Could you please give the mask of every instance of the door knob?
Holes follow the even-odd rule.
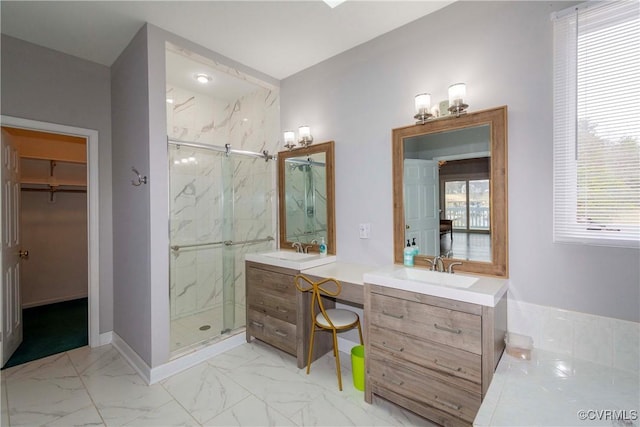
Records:
[[[22,259],[28,259],[29,257],[29,251],[27,250],[19,250],[19,257]]]

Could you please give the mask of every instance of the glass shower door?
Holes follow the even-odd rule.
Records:
[[[209,150],[169,145],[170,171],[170,311],[171,315],[170,350],[174,354],[233,333],[245,325],[245,298],[244,255],[249,251],[269,250],[273,242],[245,243],[273,235],[272,214],[273,193],[272,184],[273,163]]]

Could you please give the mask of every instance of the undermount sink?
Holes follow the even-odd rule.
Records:
[[[245,256],[245,260],[297,270],[302,270],[326,264],[331,263],[336,261],[336,256],[332,255],[321,256],[316,253],[300,253],[292,251],[282,250],[272,252],[249,254]]]
[[[400,279],[415,281],[431,284],[461,288],[469,288],[478,281],[478,278],[453,274],[439,272],[428,270],[424,270],[406,268],[397,270],[393,274],[393,276]]]
[[[266,253],[260,255],[268,257],[276,258],[286,260],[301,260],[310,258],[319,255],[312,253],[311,254],[305,253],[300,253],[289,251],[278,251],[274,252]]]

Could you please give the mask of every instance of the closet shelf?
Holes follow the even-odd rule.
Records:
[[[34,178],[26,177],[21,179],[21,183],[22,187],[29,186],[37,186],[33,188],[42,188],[42,186],[51,187],[67,187],[65,186],[86,188],[86,182],[74,180],[61,180],[53,178]]]

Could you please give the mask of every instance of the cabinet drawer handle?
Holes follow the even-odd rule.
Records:
[[[252,321],[251,324],[257,327],[262,328],[264,327],[264,324],[261,323],[256,321]]]
[[[404,383],[404,381],[400,380],[395,380],[387,377],[387,375],[383,373],[382,376],[386,378],[387,381],[397,386],[402,386]]]
[[[382,314],[386,316],[398,319],[402,319],[404,318],[404,314],[398,315],[392,313],[389,313],[383,310]]]
[[[287,309],[283,309],[283,308],[278,307],[276,308],[278,312],[283,313],[288,313],[288,310]]]
[[[444,364],[440,363],[437,359],[433,362],[437,365],[446,369],[457,372],[459,372],[463,369],[461,367],[455,368],[453,368]]]
[[[451,409],[458,411],[460,410],[462,406],[461,405],[457,405],[440,399],[439,398],[438,396],[435,396],[435,400],[437,401],[444,406],[445,406]]]
[[[403,347],[397,348],[386,344],[388,343],[384,342],[381,344],[386,348],[394,351],[403,352],[404,348]]]
[[[440,330],[456,334],[461,334],[463,330],[459,329],[455,329],[449,328],[445,326],[441,326],[436,323],[434,323],[434,327],[439,330]]]
[[[278,330],[276,330],[274,331],[276,335],[278,335],[282,337],[286,337],[289,335],[286,333],[282,332]]]

